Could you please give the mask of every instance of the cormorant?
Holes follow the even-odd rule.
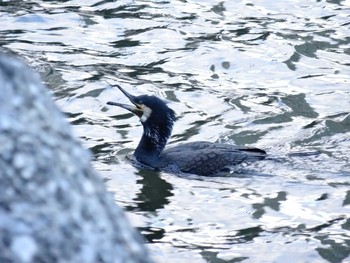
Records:
[[[130,94],[118,85],[117,86],[132,103],[133,105],[123,104],[115,102],[107,102],[108,105],[114,105],[128,110],[138,116],[143,126],[143,134],[139,143],[133,155],[138,162],[151,168],[173,173],[187,173],[205,176],[215,176],[228,171],[234,166],[246,162],[250,162],[264,159],[266,156],[266,151],[256,148],[237,147],[233,145],[200,141],[181,144],[177,146],[165,148],[167,142],[171,134],[175,118],[175,112],[167,106],[165,102],[156,96],[143,95],[139,96],[134,96]]]

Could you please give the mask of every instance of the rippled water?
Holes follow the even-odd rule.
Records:
[[[156,261],[167,262],[350,262],[350,113],[350,1],[344,1],[291,1],[246,0],[234,1],[196,0],[170,1],[0,1],[0,47],[20,56],[40,72],[52,91],[58,104],[67,115],[77,134],[93,153],[95,166],[106,181],[107,187],[115,193],[116,202],[126,209],[133,224],[141,230]],[[133,94],[155,94],[167,100],[179,117],[170,143],[204,140],[255,146],[265,149],[279,160],[256,163],[229,177],[214,178],[184,177],[136,169],[125,158],[137,145],[142,129],[138,119],[123,110],[106,106],[108,100],[127,101],[113,85],[117,82]],[[288,158],[287,153],[295,151],[320,151],[318,156]]]

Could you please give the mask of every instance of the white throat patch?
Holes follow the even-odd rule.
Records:
[[[142,122],[146,122],[147,120],[150,116],[152,112],[152,109],[144,105],[143,108],[143,114],[140,118],[141,123]]]

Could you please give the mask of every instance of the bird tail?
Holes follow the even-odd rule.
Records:
[[[292,152],[288,153],[285,155],[278,156],[274,155],[267,155],[265,159],[268,160],[281,161],[285,161],[287,157],[288,158],[299,158],[310,157],[315,156],[316,157],[322,153],[318,151],[306,151],[304,152]]]
[[[249,159],[249,161],[253,161],[262,160],[266,158],[267,157],[267,153],[263,150],[256,148],[242,148],[244,149],[240,149],[240,150],[245,152],[248,153],[247,159]]]
[[[306,151],[304,152],[292,152],[287,154],[288,157],[302,157],[313,156],[317,156],[321,154],[319,151]]]

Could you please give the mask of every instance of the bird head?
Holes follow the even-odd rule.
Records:
[[[162,147],[164,147],[167,140],[170,136],[172,131],[173,124],[175,120],[175,113],[172,109],[168,107],[164,101],[159,98],[155,96],[144,95],[136,96],[132,95],[118,85],[117,87],[130,101],[133,105],[124,104],[117,102],[107,102],[108,105],[118,106],[127,110],[133,113],[139,117],[141,122],[144,127],[144,131],[146,136],[150,137]]]

